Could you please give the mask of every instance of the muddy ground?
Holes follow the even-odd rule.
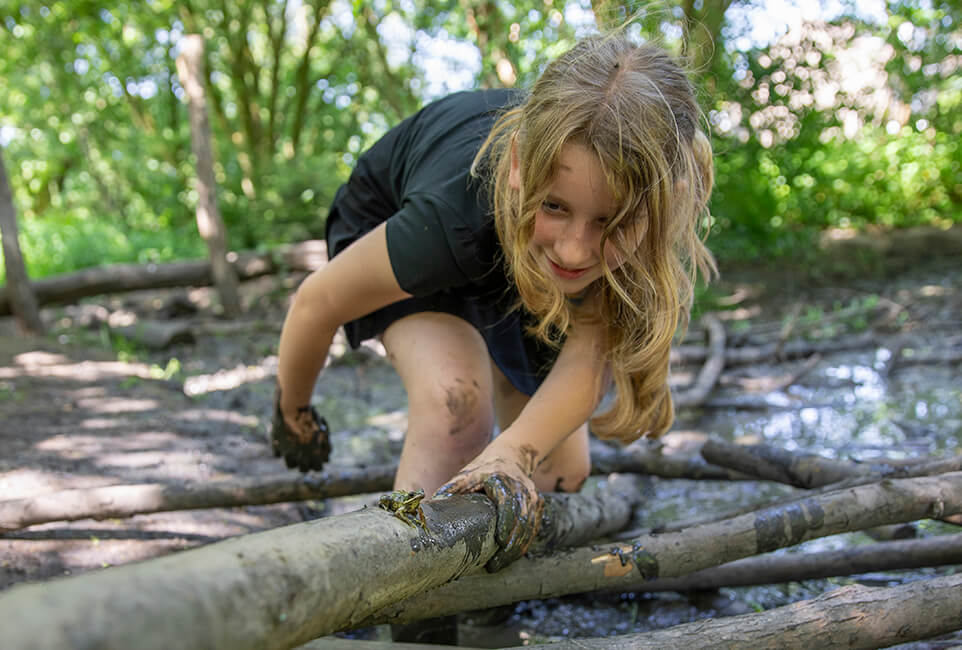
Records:
[[[0,319],[0,499],[15,499],[63,489],[142,482],[193,483],[223,478],[278,474],[285,466],[270,454],[266,434],[276,366],[276,342],[290,293],[299,276],[264,278],[244,284],[245,316],[232,322],[218,318],[216,300],[211,289],[180,289],[102,297],[71,306],[45,308],[43,314],[51,333],[42,339],[19,337],[11,318]],[[962,257],[938,256],[872,266],[875,272],[855,278],[806,280],[789,271],[746,269],[727,272],[714,295],[725,310],[728,332],[749,344],[783,330],[784,323],[827,323],[821,334],[842,337],[869,327],[881,342],[907,341],[913,349],[933,351],[962,348]],[[222,539],[359,507],[371,497],[327,501],[142,515],[128,519],[44,524],[0,536],[0,591],[22,582],[42,581],[167,554]],[[404,391],[375,344],[352,352],[336,341],[333,360],[315,394],[315,402],[335,430],[333,464],[388,462],[398,455],[406,422]],[[154,351],[117,335],[117,329],[145,319],[191,323],[192,338]],[[745,611],[747,607],[695,604],[677,597],[677,615],[663,617],[665,625],[723,610]],[[962,367],[957,363],[932,367],[958,385]],[[701,412],[680,413],[679,426],[698,428]],[[527,630],[528,638],[551,636],[552,631]],[[534,612],[545,605],[533,602],[523,607]],[[516,631],[502,645],[520,642]],[[958,439],[939,448],[949,452]]]

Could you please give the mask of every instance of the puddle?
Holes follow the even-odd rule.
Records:
[[[887,375],[891,351],[882,350],[832,355],[819,362],[799,383],[783,391],[748,396],[756,403],[762,398],[774,407],[767,410],[727,408],[680,415],[678,428],[695,428],[727,440],[756,442],[838,458],[869,460],[882,457],[905,458],[954,455],[962,452],[962,386],[957,365],[907,365]],[[807,599],[852,582],[888,586],[936,575],[945,569],[920,569],[759,587],[724,588],[695,600],[676,594],[620,594],[620,603],[592,596],[519,604],[509,622],[530,639],[549,640],[642,632],[709,617],[768,609]],[[787,496],[792,488],[767,482],[696,481],[652,479],[647,503],[639,512],[644,527],[718,513]],[[836,550],[873,541],[862,532],[813,540],[780,553]],[[920,527],[920,535],[950,531],[948,525],[928,523]],[[745,395],[718,390],[718,397],[736,399]]]

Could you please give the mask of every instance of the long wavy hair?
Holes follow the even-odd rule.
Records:
[[[621,33],[588,37],[548,65],[521,104],[501,116],[475,159],[474,173],[486,178],[508,273],[518,289],[521,305],[536,317],[530,333],[557,347],[576,321],[601,323],[604,331],[604,354],[616,393],[608,408],[591,419],[591,429],[599,437],[629,442],[641,436],[661,436],[672,424],[674,413],[668,382],[670,344],[676,334],[687,327],[698,272],[708,279],[716,272],[715,261],[704,243],[709,218],[707,204],[713,182],[711,144],[699,125],[704,121],[692,86],[681,65],[659,46],[634,44]],[[611,269],[601,254],[604,278],[593,283],[583,301],[569,300],[541,269],[531,247],[535,216],[554,179],[562,149],[569,143],[585,146],[597,155],[611,192],[621,209],[605,226],[600,246],[613,245],[622,264]],[[521,172],[521,191],[513,190],[508,180],[514,155]]]

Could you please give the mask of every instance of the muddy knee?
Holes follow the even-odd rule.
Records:
[[[432,424],[430,428],[439,436],[447,439],[439,442],[447,446],[477,448],[487,443],[493,429],[493,407],[490,393],[484,389],[478,380],[471,378],[454,378],[440,381],[417,396],[411,396],[411,409],[418,412],[419,416],[430,420]]]

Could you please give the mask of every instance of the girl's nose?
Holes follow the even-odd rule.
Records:
[[[556,241],[555,246],[555,252],[559,263],[569,269],[580,269],[591,265],[595,254],[593,243],[588,231],[589,227],[578,224],[570,224]]]

